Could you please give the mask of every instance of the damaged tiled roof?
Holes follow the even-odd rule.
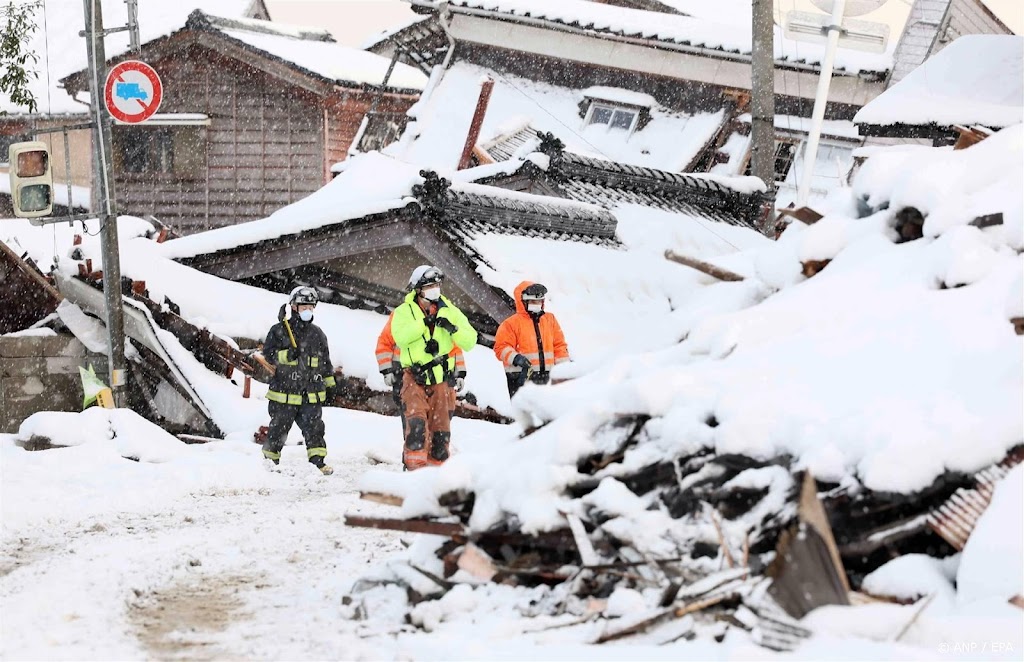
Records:
[[[713,179],[596,159],[566,152],[557,168],[565,180],[559,184],[570,198],[607,207],[632,203],[706,218],[735,225],[753,225],[752,221],[760,206],[760,195],[738,191]]]
[[[602,209],[592,209],[530,201],[516,198],[450,190],[446,193],[448,213],[458,219],[466,231],[490,232],[573,241],[616,243],[615,236],[616,220],[612,214]]]
[[[673,172],[590,157],[563,150],[562,142],[552,135],[533,131],[533,135],[540,143],[539,152],[549,159],[547,167],[540,167],[537,159],[527,158],[516,173],[496,175],[478,181],[498,186],[511,185],[523,177],[548,183],[552,191],[569,199],[611,209],[624,204],[635,204],[731,224],[753,227],[761,205],[761,193],[749,186],[749,179],[731,177],[731,183],[714,177]],[[527,135],[533,129],[526,127],[504,138],[508,140]],[[521,145],[529,139],[521,138]]]

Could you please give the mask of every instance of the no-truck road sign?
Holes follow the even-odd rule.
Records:
[[[118,63],[109,71],[104,88],[105,103],[110,115],[120,122],[133,124],[143,122],[157,112],[162,99],[163,90],[160,78],[152,67],[142,61],[131,60]]]

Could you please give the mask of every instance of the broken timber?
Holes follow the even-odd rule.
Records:
[[[510,543],[523,543],[527,541],[535,546],[559,549],[573,548],[574,542],[571,534],[563,530],[530,535],[513,532],[502,532],[494,531],[472,532],[459,522],[442,522],[426,519],[407,519],[377,518],[354,515],[346,515],[345,524],[349,526],[401,531],[413,533],[424,533],[448,537],[459,543],[471,541],[500,545]]]
[[[671,250],[665,251],[665,258],[669,260],[692,268],[722,281],[733,282],[743,281],[744,277],[736,273],[709,263],[679,254]]]

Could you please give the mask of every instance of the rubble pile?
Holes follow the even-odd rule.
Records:
[[[771,649],[789,650],[810,633],[795,621],[817,606],[883,599],[858,591],[863,577],[894,557],[916,552],[944,558],[963,547],[948,535],[951,518],[959,535],[971,528],[985,506],[969,505],[970,514],[949,516],[948,510],[977,486],[991,495],[991,484],[1024,458],[1024,445],[1013,449],[1003,462],[973,475],[947,472],[926,489],[913,494],[881,493],[853,483],[841,485],[819,482],[787,456],[763,460],[701,448],[690,454],[663,458],[635,469],[630,453],[640,454],[651,439],[651,416],[622,416],[598,430],[602,452],[578,458],[575,476],[564,484],[563,526],[543,531],[526,531],[514,515],[480,531],[471,526],[477,495],[456,489],[436,499],[444,512],[430,517],[388,519],[348,515],[347,525],[429,534],[430,553],[409,559],[407,571],[397,570],[359,582],[350,600],[358,605],[379,587],[397,584],[407,592],[410,623],[416,623],[417,604],[441,598],[459,584],[544,587],[545,599],[523,616],[573,614],[577,624],[607,618],[594,644],[640,634],[663,643],[704,630],[721,637],[723,625],[753,632],[754,640]],[[657,610],[632,611],[629,618],[608,618],[608,599],[624,590],[658,594]],[[364,499],[401,507],[403,496],[378,492],[363,492]]]

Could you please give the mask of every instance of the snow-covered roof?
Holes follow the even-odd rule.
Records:
[[[361,44],[360,48],[364,50],[370,50],[375,46],[385,41],[394,35],[413,26],[430,19],[430,15],[423,15],[421,16],[415,16],[406,21],[396,24],[389,28],[377,33],[366,40]]]
[[[256,50],[338,84],[356,84],[381,85],[390,65],[389,59],[366,51],[338,44],[325,31],[323,35],[311,34],[285,27],[279,30],[277,25],[263,21],[220,21],[214,17],[209,17],[203,22],[205,27],[216,30],[228,38],[241,42]],[[387,84],[389,88],[409,90],[423,90],[428,78],[419,70],[406,64],[396,63]]]
[[[86,40],[78,34],[84,30],[83,3],[79,0],[48,0],[34,11],[38,27],[26,46],[39,57],[35,67],[39,77],[30,81],[29,88],[38,102],[37,114],[85,114],[88,108],[74,101],[58,84],[61,79],[87,66]],[[146,42],[169,34],[183,26],[189,14],[196,9],[213,12],[220,16],[235,18],[250,18],[263,4],[247,0],[190,0],[176,1],[145,0],[138,3],[138,21],[141,42]],[[104,27],[109,29],[127,25],[126,4],[119,1],[107,1],[102,6]],[[125,52],[130,44],[127,32],[118,32],[107,35],[105,44],[108,56]],[[6,94],[0,94],[0,111],[21,115],[27,111],[24,107],[14,105]]]
[[[416,217],[427,218],[432,204],[450,204],[460,207],[478,207],[508,214],[496,223],[481,218],[461,215],[459,223],[446,224],[445,230],[457,241],[466,234],[486,230],[535,236],[552,236],[614,244],[615,219],[596,205],[561,198],[535,195],[472,183],[446,172],[448,185],[438,199],[420,190],[424,180],[421,169],[374,152],[350,158],[345,169],[327,185],[308,197],[279,210],[267,218],[195,234],[165,243],[162,248],[165,256],[175,259],[193,258],[223,251],[235,251],[310,231],[342,226],[356,226],[371,217],[409,207],[416,210]],[[543,222],[536,221],[531,215],[545,217]]]
[[[750,55],[752,39],[751,0],[705,1],[690,3],[686,10],[687,16],[619,7],[582,0],[453,0],[449,3],[453,10],[481,11],[527,21],[543,20],[565,25],[596,34],[606,34],[664,42],[682,46]],[[885,53],[878,54],[839,49],[834,62],[837,70],[853,73],[886,71],[891,69],[896,40],[892,39]],[[817,65],[825,55],[823,45],[788,40],[776,24],[774,40],[776,61]]]
[[[491,75],[494,85],[477,143],[484,144],[528,124],[538,131],[552,132],[562,140],[569,151],[628,164],[676,172],[684,170],[718,130],[723,120],[723,112],[688,114],[672,111],[655,104],[650,111],[650,121],[642,128],[629,132],[598,124],[583,126],[579,105],[584,99],[583,90],[575,90],[499,72],[466,62],[455,62],[432,91],[409,112],[417,119],[399,142],[385,149],[405,160],[440,169],[453,169],[457,166],[478,98],[482,78]]]
[[[1008,35],[968,35],[961,37],[930,58],[891,88],[865,105],[855,116],[854,122],[863,125],[981,125],[993,128],[1000,128],[1024,122],[1024,36]]]

